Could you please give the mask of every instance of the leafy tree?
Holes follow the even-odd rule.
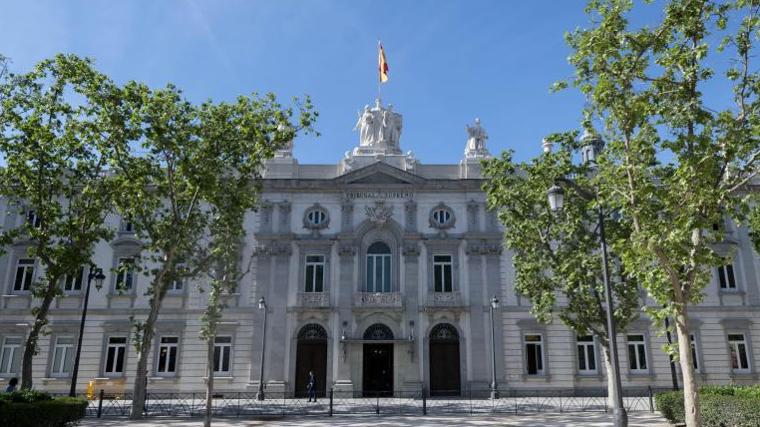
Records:
[[[601,202],[620,211],[620,219],[631,231],[629,237],[612,242],[613,251],[620,256],[625,270],[642,284],[656,304],[645,308],[659,325],[665,317],[673,318],[678,339],[677,350],[684,383],[686,421],[689,426],[700,425],[697,392],[690,349],[689,306],[700,302],[714,266],[720,265],[731,254],[717,251],[715,244],[723,238],[725,216],[741,222],[750,210],[749,199],[743,191],[756,175],[760,148],[760,75],[752,62],[754,44],[758,42],[759,0],[712,1],[708,0],[667,0],[659,21],[649,26],[632,25],[629,20],[634,7],[630,0],[590,0],[586,9],[593,22],[592,28],[577,30],[566,37],[573,52],[569,60],[577,71],[571,83],[587,97],[586,114],[602,126],[608,145],[599,159],[598,178]],[[709,86],[733,95],[733,105],[708,104],[703,92]],[[643,3],[638,9],[658,7]]]
[[[209,166],[205,169],[210,172],[204,179],[203,197],[211,215],[207,234],[209,241],[205,251],[195,257],[193,264],[206,273],[208,280],[207,306],[201,318],[202,322],[201,337],[207,342],[207,368],[205,426],[211,425],[214,378],[214,344],[218,326],[226,306],[226,297],[235,292],[240,281],[250,270],[253,257],[243,267],[241,251],[245,237],[244,221],[246,214],[257,206],[261,180],[262,160],[273,155],[272,149],[292,140],[298,131],[310,132],[313,117],[308,106],[295,129],[289,124],[291,113],[288,109],[278,118],[276,127],[267,129],[271,139],[253,137],[252,131],[263,125],[252,119],[258,115],[258,108],[253,106],[247,98],[240,98],[237,104],[203,104],[199,111],[203,157]],[[261,148],[266,146],[266,151],[262,153]]]
[[[284,141],[282,127],[290,128],[293,109],[280,107],[273,95],[241,97],[233,104],[207,104],[197,107],[183,99],[181,92],[172,86],[159,90],[151,90],[142,85],[133,83],[125,87],[131,99],[139,100],[139,118],[143,130],[137,152],[119,152],[114,168],[120,180],[122,195],[117,202],[120,213],[130,219],[142,244],[140,257],[144,274],[149,278],[147,292],[149,306],[146,319],[135,321],[134,342],[138,356],[131,418],[141,418],[146,396],[147,366],[161,304],[172,282],[181,277],[189,279],[204,271],[214,249],[207,238],[208,230],[217,220],[213,202],[218,192],[228,191],[233,188],[225,185],[227,179],[246,182],[248,189],[236,188],[235,201],[244,209],[249,207],[256,194],[256,184],[264,163]],[[308,100],[300,107],[299,122],[307,129],[314,117]]]
[[[550,140],[561,143],[561,149],[556,153],[546,153],[526,163],[514,163],[511,152],[504,152],[501,157],[485,161],[484,173],[488,180],[485,186],[490,207],[496,210],[505,230],[505,244],[514,252],[513,261],[515,268],[515,290],[530,300],[532,313],[539,321],[550,322],[557,317],[578,335],[593,335],[603,348],[604,360],[608,373],[612,372],[602,267],[599,237],[596,231],[598,207],[596,201],[583,198],[571,186],[566,193],[565,205],[561,213],[551,212],[547,199],[547,192],[557,177],[574,177],[575,185],[591,194],[599,184],[591,164],[574,165],[572,161],[582,145],[593,141],[589,134],[579,143],[574,133],[553,135]],[[618,331],[623,331],[636,314],[640,303],[637,288],[618,274],[611,278],[615,308],[614,315]],[[608,215],[605,219],[606,239],[625,239],[630,232],[626,226]],[[614,378],[608,374],[608,397],[612,408]]]
[[[3,243],[13,240],[27,246],[27,255],[39,261],[44,270],[29,289],[35,305],[32,310],[34,321],[26,341],[22,361],[22,388],[30,388],[32,384],[32,360],[38,349],[38,339],[48,321],[49,308],[55,297],[60,294],[60,281],[67,274],[76,275],[80,267],[90,263],[93,247],[98,241],[109,238],[111,231],[104,223],[105,215],[111,211],[116,179],[105,172],[116,150],[123,149],[132,132],[129,119],[130,113],[121,102],[121,92],[108,78],[94,69],[90,60],[70,55],[59,55],[51,59],[42,61],[29,73],[18,75],[6,74],[0,84],[0,151],[6,163],[0,174],[0,193],[23,219],[20,228],[3,231]]]

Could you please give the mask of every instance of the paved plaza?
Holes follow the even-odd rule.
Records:
[[[240,418],[225,418],[215,419],[212,425],[218,427],[228,427],[279,426],[284,427],[297,426],[320,427],[340,426],[369,427],[450,427],[517,426],[524,427],[557,426],[599,427],[612,425],[611,415],[603,413],[540,413],[542,414],[490,416],[481,415],[435,416],[354,416],[346,415],[331,417],[282,417]],[[202,425],[202,418],[173,418],[155,417],[142,421],[130,421],[122,418],[116,419],[105,419],[87,418],[80,424],[84,427],[115,427],[119,426],[140,427],[194,427]],[[629,427],[666,427],[670,424],[657,413],[638,412],[629,414]]]

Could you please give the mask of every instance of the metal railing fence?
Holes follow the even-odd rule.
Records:
[[[607,389],[536,390],[516,389],[499,390],[499,399],[490,399],[490,389],[466,389],[443,393],[432,393],[423,388],[413,389],[397,389],[390,393],[369,393],[356,390],[328,390],[327,395],[316,402],[308,402],[306,397],[294,397],[292,392],[267,392],[265,400],[256,400],[256,392],[224,391],[215,392],[212,401],[212,409],[214,417],[225,417],[310,415],[335,416],[348,414],[385,415],[516,414],[583,412],[607,412]],[[205,414],[205,392],[148,392],[144,415],[148,417],[157,416],[193,417]],[[124,417],[130,414],[132,399],[131,393],[110,394],[101,390],[95,398],[90,400],[86,412],[87,417]],[[653,394],[666,389],[647,388],[624,389],[624,405],[629,412],[654,411]]]

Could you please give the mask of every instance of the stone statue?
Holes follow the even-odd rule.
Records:
[[[371,108],[365,105],[364,110],[358,113],[358,118],[354,129],[359,131],[360,144],[359,145],[359,153],[372,155],[383,154],[401,154],[399,141],[402,125],[401,115],[392,111],[392,106],[383,107],[378,99],[376,101],[375,106]]]
[[[465,151],[465,158],[477,158],[490,156],[485,146],[485,142],[488,137],[487,134],[480,124],[480,119],[476,117],[474,126],[466,125],[466,130],[468,134],[468,138]]]
[[[373,113],[368,105],[365,105],[363,112],[358,113],[358,120],[353,130],[359,130],[360,140],[360,146],[373,146],[375,129],[377,126]]]

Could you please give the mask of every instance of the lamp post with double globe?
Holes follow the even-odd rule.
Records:
[[[498,307],[499,301],[495,294],[490,301],[491,332],[492,338],[492,377],[490,387],[490,399],[499,399],[500,396],[498,390],[498,386],[496,376],[496,352],[495,329],[495,312]]]

